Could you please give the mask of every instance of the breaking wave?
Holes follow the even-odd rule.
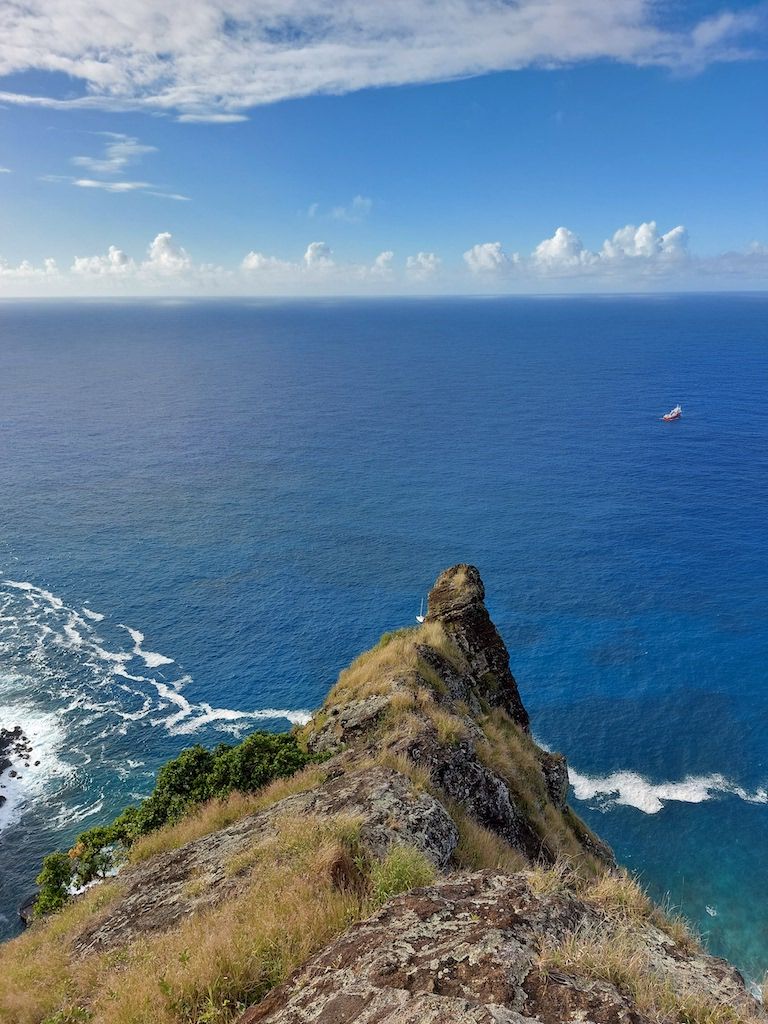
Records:
[[[73,820],[83,820],[100,812],[107,778],[125,780],[126,753],[143,752],[157,745],[136,731],[161,729],[169,736],[188,736],[208,730],[238,736],[256,722],[269,721],[302,724],[310,718],[307,711],[275,708],[233,709],[190,700],[183,691],[193,682],[191,676],[180,670],[176,659],[145,646],[145,633],[129,625],[110,622],[109,617],[89,607],[73,608],[52,592],[28,582],[7,579],[0,582],[0,705],[4,709],[0,726],[21,726],[33,746],[29,765],[14,765],[15,777],[5,773],[1,781],[0,829],[15,821],[39,798],[50,801],[59,793],[58,807]],[[152,772],[138,772],[151,780]]]
[[[618,771],[602,777],[585,776],[569,767],[569,778],[575,797],[581,801],[596,800],[602,810],[615,805],[624,805],[633,807],[648,814],[655,814],[662,810],[666,802],[673,801],[689,803],[701,803],[712,799],[719,795],[731,795],[749,803],[768,804],[768,790],[760,788],[750,792],[722,775],[715,773],[703,776],[689,776],[679,781],[653,783],[634,771]]]

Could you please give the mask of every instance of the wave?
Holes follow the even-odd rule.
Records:
[[[615,805],[624,805],[633,807],[648,814],[655,814],[662,810],[666,802],[702,803],[721,795],[732,795],[749,803],[768,804],[768,789],[759,788],[751,792],[718,773],[700,776],[688,776],[679,781],[653,783],[634,771],[618,771],[602,777],[586,776],[569,767],[569,778],[575,797],[583,801],[597,798],[602,810]]]
[[[253,722],[270,721],[303,724],[311,717],[306,710],[266,708],[246,709],[221,708],[189,699],[185,692],[193,683],[192,677],[181,669],[176,659],[145,647],[145,633],[86,606],[71,607],[57,594],[28,582],[8,579],[0,581],[0,672],[0,692],[3,726],[21,725],[34,745],[38,771],[25,770],[20,780],[3,777],[5,802],[0,811],[0,829],[17,819],[38,795],[45,801],[53,798],[48,781],[52,775],[69,774],[72,791],[58,803],[70,803],[75,792],[88,789],[88,803],[74,810],[78,814],[94,815],[106,773],[118,780],[124,779],[126,736],[137,753],[143,753],[152,742],[135,731],[144,728],[162,728],[170,735],[183,736],[208,730],[240,736]],[[99,764],[98,779],[94,778],[92,762]],[[46,723],[36,730],[33,719]]]

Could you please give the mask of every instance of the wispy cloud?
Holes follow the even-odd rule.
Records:
[[[120,133],[108,132],[91,133],[106,139],[99,155],[79,155],[72,157],[70,162],[77,167],[81,167],[102,176],[98,178],[63,175],[44,175],[41,180],[67,183],[79,188],[98,190],[117,194],[142,193],[156,197],[178,201],[189,201],[189,197],[175,192],[167,191],[148,181],[119,179],[115,176],[123,173],[129,166],[139,163],[145,155],[157,152],[157,148],[140,142],[137,138]]]
[[[12,173],[10,168],[4,167],[5,166],[0,166],[0,174],[7,174]]]
[[[348,204],[333,206],[326,210],[317,202],[312,203],[307,210],[307,216],[311,219],[328,219],[350,223],[359,223],[367,218],[371,212],[374,204],[371,198],[356,194]]]
[[[138,139],[120,133],[102,132],[98,134],[107,139],[101,156],[79,155],[72,158],[71,162],[76,166],[83,167],[95,174],[107,175],[122,173],[125,168],[140,161],[143,156],[157,151],[156,147],[140,143]]]
[[[63,74],[81,85],[81,95],[0,93],[0,101],[49,107],[176,112],[183,121],[236,122],[251,107],[300,96],[349,92],[363,88],[443,80],[501,70],[553,66],[605,59],[631,64],[695,70],[714,62],[748,59],[761,50],[766,8],[761,4],[738,11],[725,9],[699,20],[680,3],[675,27],[671,27],[658,0],[456,0],[441,6],[430,0],[404,0],[383,4],[375,0],[266,0],[244,5],[241,0],[188,0],[182,19],[165,12],[152,0],[129,0],[117,7],[107,0],[71,0],[67,3],[31,0],[0,7],[0,76],[33,69]]]

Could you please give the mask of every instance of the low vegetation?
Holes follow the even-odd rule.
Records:
[[[70,942],[93,914],[104,911],[117,883],[100,885],[47,922],[45,928],[35,927],[0,950],[0,1021],[7,1024],[73,1024],[78,1020],[104,1024],[227,1024],[287,977],[303,961],[354,922],[372,914],[389,897],[434,879],[434,867],[420,851],[396,845],[382,861],[370,861],[359,843],[359,821],[344,815],[319,818],[311,816],[277,818],[275,833],[254,846],[233,869],[247,874],[239,897],[187,919],[170,932],[145,938],[118,950],[92,956],[76,964],[67,955]]]
[[[636,930],[626,921],[620,920],[609,928],[604,922],[575,930],[564,938],[545,943],[540,950],[539,968],[543,976],[554,970],[584,978],[610,982],[624,996],[629,999],[644,1017],[659,1024],[758,1024],[754,1012],[745,999],[743,1010],[720,1002],[706,995],[682,992],[655,967]]]
[[[123,860],[142,837],[150,837],[166,826],[179,823],[182,834],[195,833],[201,823],[191,812],[205,804],[205,810],[200,812],[211,832],[248,812],[249,795],[274,780],[291,776],[318,758],[302,750],[293,734],[256,732],[238,745],[221,744],[212,751],[196,744],[160,768],[153,793],[137,807],[127,807],[111,824],[97,826],[81,833],[69,853],[58,852],[47,855],[37,879],[40,890],[34,913],[39,916],[61,909],[71,890],[108,875]],[[147,838],[143,850],[155,852],[152,838]],[[168,848],[166,835],[159,848]]]

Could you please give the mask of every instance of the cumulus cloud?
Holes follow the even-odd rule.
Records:
[[[334,266],[334,262],[331,249],[322,241],[310,242],[303,256],[305,268],[312,270],[318,270],[329,269]]]
[[[164,274],[177,274],[190,268],[192,264],[190,258],[184,249],[174,243],[170,232],[162,232],[157,235],[148,247],[148,258],[142,266],[146,269],[154,270]]]
[[[432,277],[437,273],[441,263],[440,257],[432,252],[425,252],[421,251],[414,256],[407,257],[406,264],[406,270],[409,275],[415,279],[420,280],[424,280]]]
[[[471,272],[475,274],[487,274],[492,275],[497,274],[513,266],[520,261],[519,253],[509,255],[504,251],[501,243],[497,241],[476,244],[463,254],[464,261]]]
[[[253,249],[232,269],[197,262],[167,231],[156,234],[142,256],[135,258],[118,245],[110,245],[104,253],[76,256],[67,270],[61,272],[51,258],[38,265],[27,259],[13,265],[0,259],[0,293],[5,294],[87,294],[292,295],[483,293],[489,290],[515,292],[664,290],[768,287],[768,246],[755,241],[743,249],[705,258],[689,252],[686,231],[682,224],[662,233],[653,220],[636,225],[629,224],[614,231],[597,252],[587,249],[574,231],[562,226],[536,246],[528,257],[506,253],[501,242],[481,242],[462,253],[448,254],[445,264],[434,252],[423,251],[397,262],[391,249],[380,252],[368,262],[347,261],[335,255],[324,241],[313,241],[291,260]]]
[[[616,275],[630,271],[648,274],[669,271],[672,263],[684,264],[688,259],[688,234],[684,226],[679,225],[664,233],[660,233],[654,220],[639,225],[629,224],[615,231],[611,238],[606,239],[598,252],[591,251],[585,247],[578,235],[565,226],[558,227],[554,234],[537,245],[530,258],[530,266],[541,273],[571,275]]]
[[[71,270],[75,275],[99,276],[110,275],[124,275],[135,271],[136,265],[132,259],[122,250],[114,245],[110,246],[106,255],[97,255],[86,257],[75,257]]]
[[[536,66],[547,67],[604,59],[633,64],[696,69],[714,61],[744,59],[755,55],[754,37],[762,23],[761,5],[739,11],[724,9],[700,20],[682,4],[674,23],[655,0],[521,0],[510,4],[492,0],[455,0],[442,8],[427,0],[383,4],[370,0],[263,0],[188,0],[181,18],[150,0],[128,0],[117,7],[107,0],[30,1],[0,6],[0,76],[35,70],[65,75],[79,86],[79,94],[36,95],[7,91],[0,94],[0,102],[64,108],[175,111],[184,121],[236,122],[249,107],[317,93],[341,93],[372,87],[443,80],[466,75]]]
[[[382,252],[375,258],[369,272],[374,276],[390,278],[394,272],[394,252],[390,250]]]
[[[566,227],[561,226],[557,228],[553,236],[540,242],[535,249],[532,256],[532,263],[541,268],[557,269],[585,267],[595,262],[594,254],[585,249],[579,236]]]
[[[0,281],[7,282],[24,282],[43,281],[59,276],[59,271],[55,260],[51,258],[44,258],[42,266],[36,266],[27,260],[23,260],[16,266],[11,265],[6,261],[0,258]]]
[[[641,223],[638,228],[631,223],[617,230],[612,237],[604,242],[600,254],[603,259],[654,259],[661,256],[669,258],[684,258],[687,254],[687,231],[681,224],[664,234],[660,234],[655,221]]]

